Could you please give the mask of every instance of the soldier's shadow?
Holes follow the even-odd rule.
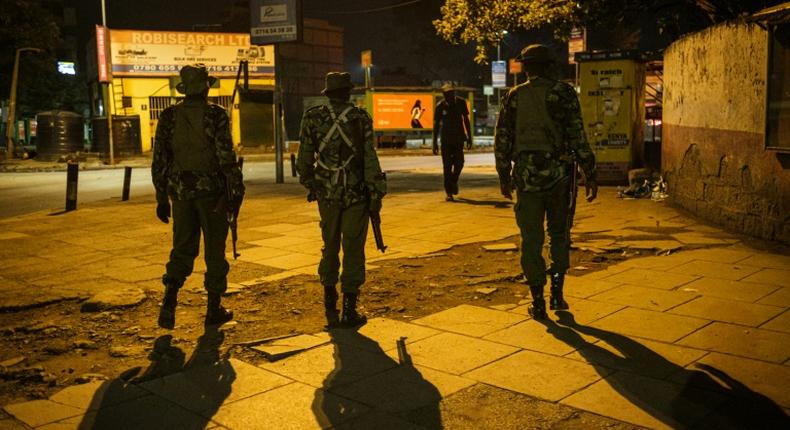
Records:
[[[330,330],[334,351],[335,368],[325,379],[321,389],[316,390],[312,408],[317,420],[323,427],[342,428],[404,428],[443,429],[440,411],[441,395],[436,387],[426,380],[414,366],[404,347],[401,352],[400,362],[387,355],[378,343],[354,330]]]
[[[188,360],[181,349],[171,344],[172,336],[166,335],[155,339],[153,351],[148,355],[151,362],[147,369],[135,368],[125,372],[118,378],[105,382],[95,393],[88,410],[77,428],[81,430],[96,429],[204,429],[209,423],[211,418],[229,395],[236,376],[234,369],[226,357],[220,357],[220,348],[225,335],[215,327],[207,327],[205,332],[199,339],[193,354]]]
[[[752,390],[720,369],[704,364],[697,364],[698,370],[685,368],[670,361],[644,345],[626,336],[597,328],[578,324],[570,312],[558,311],[558,324],[550,320],[535,320],[546,326],[548,333],[568,344],[578,348],[577,352],[590,362],[612,388],[629,401],[658,420],[673,428],[790,428],[790,420],[781,407],[767,397]],[[603,341],[614,349],[616,353],[600,345],[588,342],[580,333]],[[661,380],[671,377],[668,382]]]

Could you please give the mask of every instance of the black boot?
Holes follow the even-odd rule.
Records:
[[[533,301],[528,310],[529,315],[534,319],[547,319],[548,317],[546,310],[545,300],[543,294],[544,289],[543,285],[535,286],[530,285],[530,290],[532,297]]]
[[[358,294],[354,293],[343,293],[343,305],[342,314],[340,322],[340,326],[347,328],[357,327],[365,324],[367,320],[365,316],[358,314],[356,306]]]
[[[233,312],[222,307],[220,303],[221,301],[221,296],[217,293],[208,293],[208,299],[207,310],[205,318],[205,325],[220,325],[232,320],[233,318]]]
[[[324,286],[324,295],[325,315],[327,322],[325,329],[328,330],[337,327],[340,321],[339,312],[337,308],[338,294],[335,286]]]
[[[550,276],[551,281],[550,294],[550,310],[565,310],[569,309],[569,304],[563,299],[564,274],[555,273]]]
[[[177,303],[177,296],[180,286],[178,283],[170,281],[164,277],[163,282],[165,285],[165,292],[158,319],[158,325],[162,328],[169,329],[173,329],[175,325],[175,314]]]

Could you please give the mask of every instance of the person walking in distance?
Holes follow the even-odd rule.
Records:
[[[443,168],[444,187],[447,201],[454,201],[454,196],[459,193],[458,182],[464,163],[464,143],[467,149],[471,149],[472,141],[472,134],[469,118],[469,112],[466,100],[456,96],[454,88],[451,84],[445,84],[442,88],[444,98],[437,104],[434,116],[433,141],[433,152],[436,156],[439,152],[439,146],[437,140],[441,136],[441,153]]]

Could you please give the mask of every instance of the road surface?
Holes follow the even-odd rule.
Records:
[[[21,215],[41,210],[61,211],[65,206],[66,172],[29,172],[15,173],[0,173],[0,218]],[[120,198],[123,180],[123,169],[79,171],[78,205],[113,198]],[[431,168],[441,168],[441,159],[437,156],[389,156],[380,158],[384,171],[396,171]],[[245,180],[274,181],[274,163],[270,161],[247,161],[244,166]],[[154,193],[150,177],[150,169],[136,168],[133,172],[131,184],[131,198],[150,195]],[[475,153],[466,155],[466,166],[493,166],[494,158],[492,153]],[[290,162],[286,159],[284,171],[290,175]]]

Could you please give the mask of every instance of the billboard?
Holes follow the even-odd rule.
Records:
[[[96,30],[96,41],[97,45],[96,47],[98,71],[98,81],[104,83],[109,82],[110,80],[107,61],[107,31],[105,27],[96,25],[95,32]]]
[[[110,30],[110,40],[112,72],[114,76],[175,76],[183,65],[197,63],[204,63],[212,75],[235,77],[240,60],[249,60],[249,75],[254,76],[272,75],[274,71],[274,46],[250,46],[250,34],[238,33],[217,33],[129,30]]]
[[[570,64],[575,64],[575,53],[582,52],[586,50],[586,31],[584,28],[572,27],[568,43],[568,60]]]
[[[434,98],[432,93],[373,93],[372,98],[372,113],[374,125],[374,129],[380,130],[393,129],[432,129],[434,113]]]

